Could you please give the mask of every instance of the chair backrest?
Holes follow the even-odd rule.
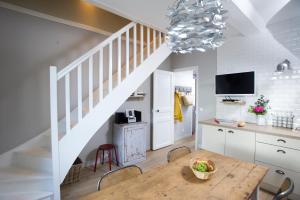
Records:
[[[287,200],[289,195],[293,192],[294,188],[294,182],[288,177],[287,177],[282,184],[278,192],[273,199],[274,200],[281,200],[285,199]]]
[[[135,165],[130,165],[113,171],[107,172],[109,173],[104,174],[98,182],[97,186],[97,190],[103,189],[114,185],[121,182],[135,177],[142,174],[142,169]]]
[[[168,162],[172,162],[179,158],[180,158],[186,155],[191,153],[191,149],[185,146],[181,146],[181,147],[176,148],[169,151],[167,157]]]

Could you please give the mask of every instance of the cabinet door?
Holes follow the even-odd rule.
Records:
[[[244,131],[227,129],[226,132],[225,156],[230,156],[238,159],[254,163],[255,147],[255,133],[253,132]]]
[[[146,147],[145,128],[143,127],[136,127],[132,128],[129,128],[125,129],[124,148],[125,148],[124,157],[124,162],[131,162],[135,160],[139,160],[140,159],[145,158],[146,154]]]
[[[210,126],[204,125],[202,127],[202,148],[207,150],[210,151],[224,155],[225,141],[225,129],[223,128]]]

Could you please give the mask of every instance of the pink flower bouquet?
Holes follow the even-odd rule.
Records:
[[[248,110],[248,112],[253,113],[257,115],[265,115],[270,107],[268,106],[269,102],[270,101],[266,99],[265,100],[263,95],[261,95],[259,99],[256,101],[254,106],[250,106]]]

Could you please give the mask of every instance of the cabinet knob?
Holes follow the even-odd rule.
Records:
[[[277,170],[275,171],[277,174],[284,175],[285,175],[285,172],[281,170]]]
[[[279,149],[279,150],[276,151],[279,152],[280,152],[284,154],[287,153],[283,150]]]
[[[159,108],[158,110],[157,108],[156,112],[160,112]]]
[[[232,133],[233,135],[234,131],[230,130],[229,130],[228,133]]]
[[[286,143],[286,141],[282,139],[277,139],[277,142],[281,142]]]
[[[223,132],[223,129],[218,129],[219,132]]]

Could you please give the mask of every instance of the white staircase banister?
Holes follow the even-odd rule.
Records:
[[[98,45],[93,48],[83,55],[77,59],[72,62],[60,71],[58,73],[58,80],[59,80],[63,77],[70,72],[80,64],[98,51],[102,48],[109,44],[111,41],[115,39],[120,35],[136,25],[136,23],[134,22],[132,22],[130,23],[115,33],[110,36],[110,37],[106,39]]]
[[[64,179],[70,167],[83,148],[102,125],[117,109],[159,65],[171,52],[165,43],[165,35],[161,32],[140,24],[132,22],[127,25],[75,60],[58,72],[56,67],[50,67],[50,76],[51,130],[52,152],[53,165],[54,199],[60,199],[59,192],[59,185]],[[58,119],[58,102],[66,109],[63,118]],[[59,79],[63,85],[58,88]],[[64,95],[61,94],[61,89],[64,90]],[[122,44],[122,39],[126,40]],[[94,83],[98,78],[98,83]],[[77,90],[77,94],[72,92]],[[116,48],[114,45],[116,41]]]

